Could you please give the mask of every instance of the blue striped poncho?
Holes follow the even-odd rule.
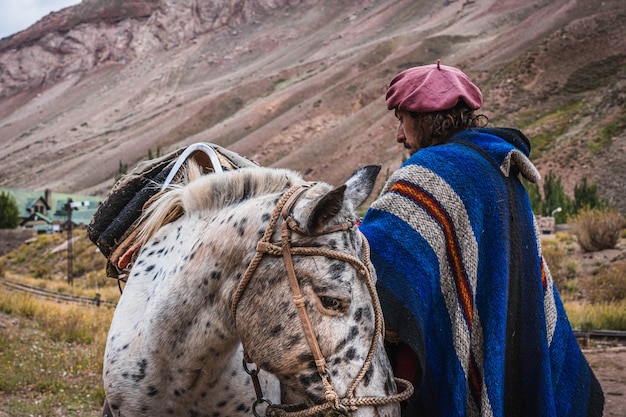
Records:
[[[458,133],[447,143],[422,149],[414,154],[390,177],[381,194],[366,213],[360,228],[370,242],[372,260],[378,275],[377,285],[386,322],[417,355],[419,362],[415,384],[416,392],[404,410],[403,416],[601,416],[604,403],[602,389],[578,346],[550,273],[541,255],[541,241],[527,195],[518,177],[520,173],[531,181],[539,181],[539,174],[528,158],[530,146],[524,135],[515,129],[473,129]]]

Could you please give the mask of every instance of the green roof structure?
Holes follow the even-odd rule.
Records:
[[[89,224],[99,205],[103,201],[102,197],[75,194],[50,192],[50,190],[40,191],[33,191],[5,188],[0,188],[0,192],[6,192],[14,197],[17,203],[19,210],[19,215],[23,222],[37,222],[30,227],[38,229],[43,229],[42,224],[62,223],[67,221],[67,212],[66,205],[70,200],[74,203],[71,218],[74,225]]]

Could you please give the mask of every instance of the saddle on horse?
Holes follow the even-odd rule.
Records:
[[[167,186],[180,181],[182,165],[191,158],[199,165],[205,174],[225,172],[245,167],[259,167],[257,163],[237,153],[217,145],[208,143],[196,143],[179,149],[160,157],[140,162],[131,172],[121,177],[109,192],[97,210],[87,228],[87,235],[107,259],[106,275],[121,281],[125,281],[138,249],[134,243],[137,231],[144,208],[168,190]],[[178,217],[174,214],[172,220]]]

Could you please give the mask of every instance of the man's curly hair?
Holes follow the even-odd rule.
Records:
[[[477,115],[462,101],[450,110],[426,113],[411,113],[411,115],[416,121],[417,128],[419,129],[420,147],[423,148],[434,145],[442,144],[454,134],[463,130],[478,127],[485,127],[489,121],[485,115]]]

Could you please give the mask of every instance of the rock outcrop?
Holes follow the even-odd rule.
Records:
[[[206,32],[229,28],[235,29],[241,25],[296,2],[292,0],[243,0],[231,1],[171,0],[135,1],[113,0],[85,0],[78,5],[51,13],[29,28],[10,37],[0,40],[0,98],[28,89],[50,86],[73,74],[79,74],[110,63],[125,63],[148,56],[155,50],[177,47]]]

